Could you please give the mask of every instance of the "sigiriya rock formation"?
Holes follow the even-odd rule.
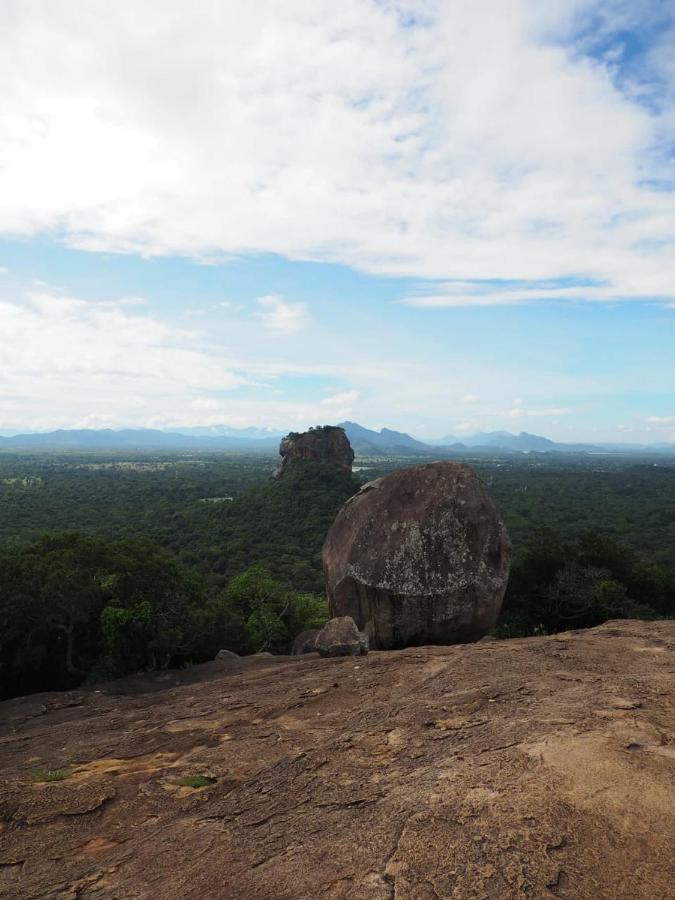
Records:
[[[282,458],[281,462],[275,473],[275,478],[282,476],[289,466],[297,460],[305,460],[332,463],[347,471],[351,471],[354,458],[354,452],[343,428],[336,426],[319,426],[302,433],[291,432],[281,440],[279,453]]]

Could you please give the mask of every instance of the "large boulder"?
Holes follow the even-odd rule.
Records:
[[[291,651],[291,655],[302,655],[317,651],[316,644],[316,639],[321,630],[319,629],[310,629],[302,632],[294,639]]]
[[[282,460],[275,473],[276,478],[280,477],[295,460],[305,460],[332,463],[351,473],[354,453],[343,428],[336,426],[322,426],[313,428],[303,433],[291,433],[282,439],[279,450]]]
[[[316,649],[322,657],[353,656],[364,655],[368,654],[368,641],[366,636],[359,631],[353,619],[348,616],[344,616],[331,619],[318,634],[315,641]]]
[[[351,616],[361,630],[367,632],[372,649],[388,649],[416,645],[476,641],[495,627],[507,584],[512,544],[496,509],[471,466],[450,462],[436,462],[397,471],[366,485],[341,508],[323,547],[323,564],[331,616]]]

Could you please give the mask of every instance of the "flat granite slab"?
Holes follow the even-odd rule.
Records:
[[[569,898],[575,900],[666,898],[675,884],[675,622],[614,621],[595,629],[527,639],[371,653],[363,658],[276,657],[210,663],[185,672],[140,676],[93,690],[39,695],[0,703],[0,898],[37,898],[364,898]],[[54,782],[35,781],[35,771],[58,773]]]

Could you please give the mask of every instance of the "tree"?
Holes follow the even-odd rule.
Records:
[[[595,533],[582,534],[576,541],[563,542],[560,536],[549,530],[535,537],[526,552],[514,563],[498,628],[500,634],[505,637],[539,633],[551,633],[572,628],[595,626],[610,618],[652,618],[659,614],[672,615],[675,610],[675,594],[672,583],[655,568],[647,565],[633,553],[606,535]]]
[[[101,614],[103,650],[100,666],[111,675],[146,669],[166,668],[174,662],[191,660],[199,643],[196,611],[205,601],[205,588],[199,577],[186,571],[170,556],[147,541],[129,541],[116,544],[116,572],[100,584],[106,595],[106,604]]]
[[[205,591],[199,576],[187,572],[164,551],[147,541],[105,542],[75,534],[58,534],[42,538],[34,544],[0,554],[0,611],[9,625],[0,635],[0,665],[4,697],[28,691],[72,687],[89,675],[123,675],[139,669],[162,667],[191,658],[200,644],[195,611],[203,605]]]
[[[231,615],[235,610],[240,620],[244,622],[248,649],[254,653],[265,650],[281,653],[287,653],[295,636],[305,629],[322,626],[328,617],[326,600],[313,594],[294,592],[288,584],[274,578],[265,566],[255,565],[230,581],[224,598]]]
[[[259,564],[251,567],[240,575],[232,579],[227,588],[226,595],[228,600],[240,613],[244,619],[250,647],[256,652],[267,650],[283,651],[287,646],[289,639],[286,619],[292,600],[290,588],[283,583],[274,579],[267,568]]]
[[[105,546],[95,540],[68,533],[46,537],[19,552],[5,554],[0,563],[0,568],[6,576],[0,579],[2,603],[14,624],[12,665],[18,668],[39,668],[45,665],[53,672],[61,671],[67,680],[81,676],[88,668],[97,652],[97,623],[103,601],[96,583],[95,575],[105,564]]]

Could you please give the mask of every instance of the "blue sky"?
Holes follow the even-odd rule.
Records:
[[[294,428],[349,418],[371,427],[392,426],[426,438],[496,429],[536,431],[561,440],[675,441],[675,8],[664,2],[435,2],[367,3],[261,2],[254,12],[234,2],[195,11],[182,0],[154,4],[9,0],[0,37],[0,385],[0,432],[77,427],[226,425]]]

